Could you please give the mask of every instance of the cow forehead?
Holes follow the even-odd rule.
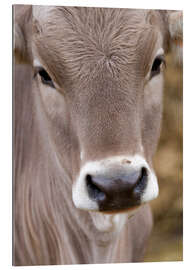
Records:
[[[62,16],[62,15],[66,17],[70,18],[69,16],[74,19],[75,17],[80,19],[81,20],[87,20],[87,21],[91,19],[94,21],[96,16],[100,15],[100,21],[98,21],[99,25],[101,23],[103,19],[112,17],[113,16],[116,20],[120,15],[121,17],[127,15],[127,19],[128,23],[132,22],[132,24],[138,23],[141,22],[142,24],[146,21],[148,21],[151,16],[152,12],[152,10],[148,10],[138,9],[139,10],[131,9],[109,8],[105,8],[83,7],[66,7],[60,6],[62,7],[52,6],[46,6],[34,5],[36,6],[32,6],[32,12],[34,19],[38,20],[40,23],[43,22],[51,20],[57,17],[61,20]]]
[[[147,28],[152,27],[151,20],[153,11],[147,10],[122,9],[114,8],[94,8],[72,7],[64,7],[42,6],[33,6],[33,18],[35,22],[39,24],[42,29],[42,34],[47,34],[54,30],[53,36],[57,36],[66,34],[67,39],[68,38],[67,34],[78,33],[84,36],[88,36],[93,39],[98,37],[103,38],[109,39],[122,37],[122,41],[131,37],[130,40],[133,40],[138,34],[142,34]],[[124,32],[124,36],[122,35]]]
[[[33,11],[34,21],[40,29],[34,39],[39,51],[39,55],[48,62],[46,63],[50,70],[55,70],[57,77],[60,73],[63,78],[63,71],[71,73],[71,77],[83,76],[89,74],[95,73],[99,70],[107,71],[115,76],[124,70],[126,74],[131,74],[137,61],[137,57],[140,57],[140,64],[139,69],[143,66],[141,61],[143,56],[150,57],[157,38],[157,32],[150,22],[151,12],[147,10],[113,9],[99,8],[46,7],[38,6],[34,6]]]

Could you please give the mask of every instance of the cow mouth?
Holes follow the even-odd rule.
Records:
[[[105,205],[105,208],[103,205],[99,205],[99,211],[105,213],[121,213],[128,212],[132,211],[136,209],[142,205],[143,204],[139,202],[131,203],[130,199],[129,201],[125,201],[121,204],[115,203],[110,203]]]
[[[110,215],[115,214],[129,213],[134,211],[138,209],[141,205],[140,203],[139,205],[138,205],[131,207],[127,207],[120,209],[104,210],[102,210],[98,211],[104,214],[112,214]]]

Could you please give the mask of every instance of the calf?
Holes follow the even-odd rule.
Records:
[[[158,186],[152,163],[152,158],[155,152],[159,136],[162,112],[163,69],[165,64],[165,55],[171,46],[179,52],[182,38],[182,13],[173,11],[139,10],[95,8],[56,7],[36,6],[14,6],[14,50],[15,56],[14,71],[15,139],[14,182],[14,265],[102,263],[140,261],[144,253],[146,243],[152,227],[152,216],[147,202],[158,196]]]

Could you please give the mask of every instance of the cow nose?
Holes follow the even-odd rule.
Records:
[[[103,211],[121,210],[141,204],[140,203],[140,197],[145,188],[147,184],[148,172],[146,167],[142,167],[139,169],[129,169],[126,171],[122,172],[114,170],[115,171],[108,172],[101,174],[94,175],[88,174],[86,176],[86,183],[88,192],[90,199],[98,203],[100,210]]]

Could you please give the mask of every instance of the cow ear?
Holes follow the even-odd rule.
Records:
[[[30,57],[31,55],[28,48],[29,48],[29,44],[31,37],[31,30],[32,26],[31,21],[31,6],[23,5],[14,5],[13,8],[13,46],[15,59],[17,63],[29,63],[30,61]]]
[[[172,52],[177,63],[182,64],[183,58],[183,15],[182,11],[172,11],[174,12],[170,12],[168,18],[169,29],[170,37],[170,44]]]

